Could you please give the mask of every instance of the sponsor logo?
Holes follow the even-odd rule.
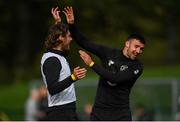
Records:
[[[129,67],[127,65],[123,65],[120,67],[120,71],[123,71],[127,69]]]
[[[135,76],[136,75],[140,72],[139,71],[138,69],[134,71]]]
[[[116,86],[117,84],[116,83],[112,83],[108,81],[106,82],[111,86]]]
[[[114,64],[114,61],[110,60],[109,59],[108,66],[112,66],[110,65]]]

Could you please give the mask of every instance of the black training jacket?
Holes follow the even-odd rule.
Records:
[[[97,92],[94,105],[93,107],[93,111],[92,113],[100,119],[98,120],[131,120],[131,114],[129,108],[129,97],[131,89],[134,84],[139,76],[141,75],[143,70],[143,66],[141,64],[138,60],[132,60],[127,58],[123,55],[122,50],[110,48],[102,45],[95,44],[90,41],[85,37],[78,30],[74,24],[70,25],[69,25],[72,36],[75,40],[81,47],[99,57],[101,61],[101,65],[95,63],[95,64],[92,68],[100,77],[98,85]]]

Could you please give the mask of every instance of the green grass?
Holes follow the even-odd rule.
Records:
[[[22,120],[24,118],[23,114],[24,116],[24,112],[25,100],[26,100],[29,93],[28,89],[28,85],[26,84],[15,84],[17,85],[1,86],[0,89],[1,89],[0,92],[0,111],[1,111],[7,115],[10,120]]]
[[[166,66],[162,67],[144,67],[144,72],[143,70],[142,78],[153,77],[168,78],[175,78],[180,79],[180,66]]]
[[[153,67],[148,67],[144,66],[144,70],[140,78],[152,78],[150,77],[157,78],[173,78],[180,79],[180,66],[169,66],[159,67],[161,66]],[[94,72],[90,69],[89,71],[88,69],[88,72],[87,77],[92,78],[96,78],[97,80],[99,76]]]
[[[0,86],[0,112],[2,112],[8,115],[9,119],[14,121],[19,120],[24,120],[24,111],[25,101],[27,100],[29,93],[29,83],[23,83],[19,84],[14,84],[10,85]],[[165,111],[169,110],[170,102],[170,101],[166,99],[170,99],[169,95],[170,91],[169,86],[162,86],[154,87],[153,89],[149,89],[145,87],[137,87],[135,86],[133,90],[132,97],[133,100],[134,98],[133,104],[136,103],[140,102],[147,103],[149,109],[151,107],[155,104],[155,98],[158,102],[159,100],[160,107],[164,109]],[[98,80],[98,75],[93,72],[92,70],[88,70],[88,73],[86,78],[82,80],[76,82],[76,86],[77,104],[78,109],[77,107],[78,112],[82,112],[83,110],[83,106],[88,103],[92,104],[94,101]],[[141,78],[143,79],[148,78],[169,78],[180,79],[180,66],[176,66],[178,67],[169,67],[145,68]],[[155,95],[156,97],[154,98],[148,98],[151,96]],[[140,93],[144,92],[144,95]],[[158,96],[162,96],[160,97],[158,99]]]

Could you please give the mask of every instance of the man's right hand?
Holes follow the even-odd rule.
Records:
[[[79,66],[75,68],[74,67],[73,73],[77,81],[78,80],[79,80],[85,77],[86,75],[87,70],[84,68],[80,68]]]
[[[86,65],[90,66],[91,62],[93,62],[93,61],[90,55],[84,51],[80,50],[79,49],[79,53],[81,58],[84,62]]]
[[[59,11],[57,6],[56,8],[52,8],[51,10],[51,14],[52,14],[56,24],[59,22],[61,22],[61,18],[59,14],[60,13],[60,9]]]
[[[73,8],[71,7],[65,7],[63,13],[65,14],[66,18],[68,24],[74,24],[74,17]]]

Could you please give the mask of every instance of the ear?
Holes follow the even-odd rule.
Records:
[[[59,39],[62,43],[64,41],[64,37],[61,35],[60,34]]]
[[[125,47],[129,48],[130,42],[131,41],[126,41],[125,43]]]

